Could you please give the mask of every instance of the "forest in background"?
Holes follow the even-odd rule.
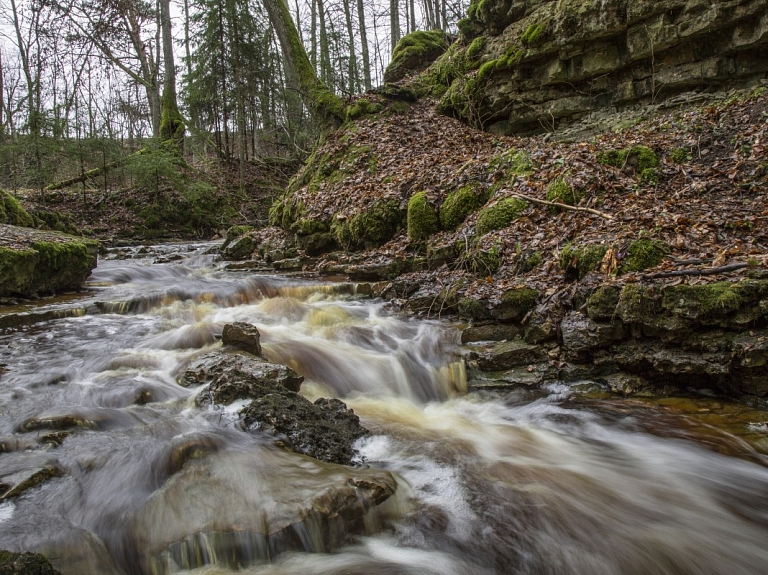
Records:
[[[9,0],[0,13],[0,189],[39,191],[44,197],[47,186],[100,169],[99,176],[78,183],[86,204],[88,192],[140,187],[158,191],[170,187],[193,195],[204,193],[209,183],[188,181],[171,151],[159,144],[172,137],[174,128],[165,121],[164,106],[171,101],[184,138],[179,142],[186,165],[209,171],[234,168],[241,191],[247,184],[249,164],[266,165],[305,159],[321,132],[284,72],[279,45],[263,3],[244,0]],[[287,4],[318,78],[343,100],[381,83],[384,70],[401,35],[417,29],[441,29],[452,33],[466,6],[462,0],[293,0]],[[136,154],[141,150],[153,150],[153,154]]]

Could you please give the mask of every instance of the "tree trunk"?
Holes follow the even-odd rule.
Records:
[[[332,90],[332,80],[333,70],[331,65],[329,44],[325,16],[325,9],[322,0],[316,0],[320,29],[320,79]]]
[[[363,0],[357,0],[357,4],[359,27],[361,42],[361,51],[365,89],[370,91],[372,87],[371,78],[371,68],[368,48],[366,24],[364,9]]]
[[[343,5],[349,42],[348,83],[349,91],[350,95],[356,93],[359,82],[357,70],[357,65],[354,36],[352,22],[351,13],[350,0],[344,0]]]
[[[281,48],[287,78],[298,90],[306,107],[308,108],[323,131],[330,131],[338,127],[343,123],[345,110],[342,102],[324,83],[319,80],[315,71],[310,62],[292,19],[285,0],[264,0],[270,21],[277,35]]]
[[[399,3],[398,0],[390,0],[390,20],[391,42],[391,51],[393,53],[400,39]]]
[[[164,72],[163,90],[161,107],[160,141],[171,143],[176,151],[182,152],[185,132],[184,122],[178,109],[176,93],[176,80],[171,19],[170,12],[170,0],[160,0],[161,23]]]

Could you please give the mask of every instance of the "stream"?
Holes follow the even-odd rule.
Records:
[[[43,552],[63,574],[135,575],[153,573],[308,575],[642,574],[739,575],[768,573],[768,417],[762,412],[704,398],[676,403],[594,396],[592,384],[468,393],[458,327],[445,321],[424,321],[395,314],[385,302],[364,298],[355,285],[227,271],[207,251],[212,244],[186,244],[127,250],[130,259],[102,259],[90,279],[88,293],[42,301],[26,308],[0,308],[0,454],[0,548]],[[301,393],[309,398],[338,397],[354,410],[371,434],[357,442],[357,468],[324,463],[287,450],[269,434],[240,430],[234,410],[194,406],[195,390],[176,383],[191,358],[219,346],[223,325],[239,320],[257,325],[266,358],[290,366],[305,377]],[[323,525],[302,511],[305,502],[348,481],[351,475],[390,472],[397,483],[397,493],[367,513],[361,526],[337,549],[323,545]],[[266,525],[285,525],[280,537],[265,536]],[[727,425],[738,419],[742,434]]]

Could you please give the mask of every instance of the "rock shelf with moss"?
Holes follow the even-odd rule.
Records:
[[[27,298],[81,289],[97,262],[98,243],[92,240],[60,233],[0,224],[0,297],[20,297]]]

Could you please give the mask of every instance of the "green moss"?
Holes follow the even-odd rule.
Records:
[[[590,295],[587,301],[587,312],[589,317],[596,321],[607,321],[614,317],[619,300],[620,294],[620,289],[614,286],[602,286]]]
[[[595,244],[579,246],[568,243],[562,248],[559,259],[559,267],[565,273],[566,277],[576,277],[580,279],[598,268],[608,249],[606,245]]]
[[[671,151],[669,155],[669,159],[676,164],[684,164],[691,161],[692,157],[689,149],[681,147],[682,148],[677,148]]]
[[[582,191],[572,187],[568,181],[563,178],[557,178],[549,183],[546,190],[546,197],[547,201],[566,204],[567,205],[573,206],[579,203],[584,195]],[[560,208],[552,207],[549,209],[554,213],[561,211]]]
[[[501,295],[502,303],[507,306],[513,306],[519,309],[521,313],[519,315],[521,316],[528,312],[535,306],[538,299],[538,291],[528,287],[517,287],[506,291]]]
[[[670,251],[670,247],[665,243],[661,241],[644,238],[632,243],[627,250],[627,256],[622,264],[620,268],[620,272],[635,272],[644,270],[658,265]]]
[[[383,109],[382,105],[376,102],[372,102],[366,98],[360,98],[347,108],[346,113],[347,121],[353,121],[367,115],[377,114]]]
[[[403,212],[400,208],[398,202],[392,201],[383,201],[375,204],[366,212],[353,216],[346,220],[335,220],[331,226],[331,233],[338,243],[343,246],[356,246],[363,245],[367,247],[377,247],[389,241],[403,222]]]
[[[478,58],[480,54],[483,50],[486,44],[487,40],[483,35],[474,39],[468,47],[466,51],[466,57],[470,60],[474,60]]]
[[[495,170],[502,170],[506,178],[509,179],[515,175],[525,175],[532,172],[532,164],[529,155],[523,150],[517,150],[513,148],[499,155],[492,157],[489,163],[490,167]]]
[[[597,154],[597,161],[603,164],[622,169],[626,166],[632,166],[637,174],[642,174],[644,170],[655,168],[659,165],[658,157],[652,149],[646,146],[639,145],[617,150],[607,150]]]
[[[241,236],[255,229],[253,226],[247,225],[236,225],[230,227],[227,231],[225,241],[228,243]]]
[[[10,193],[0,190],[0,223],[24,227],[34,227],[34,221],[32,217]]]
[[[475,320],[480,320],[489,319],[491,316],[487,306],[484,301],[474,298],[467,297],[461,299],[458,303],[458,312],[460,317],[464,319]]]
[[[310,218],[302,217],[293,222],[290,227],[291,230],[296,232],[299,236],[308,236],[313,234],[327,232],[329,229],[329,224],[325,221]]]
[[[621,291],[615,313],[624,323],[638,323],[646,320],[656,314],[656,307],[657,299],[652,289],[638,284],[627,284]]]
[[[640,174],[640,181],[647,184],[655,186],[659,183],[659,174],[657,170],[653,168],[648,168],[643,170]]]
[[[424,240],[439,230],[439,223],[437,213],[435,209],[430,203],[425,192],[420,192],[411,197],[408,203],[407,214],[407,229],[409,237],[415,241],[419,241]]]
[[[447,49],[449,44],[445,33],[439,29],[431,31],[416,31],[402,37],[393,51],[391,61],[386,70],[384,76],[385,82],[395,82],[405,77],[409,72],[424,68]]]
[[[467,267],[473,273],[480,276],[486,276],[493,275],[500,268],[502,260],[501,248],[498,244],[487,250],[477,249],[469,253],[467,259]]]
[[[45,294],[78,289],[96,264],[97,242],[68,236],[60,235],[61,241],[51,241],[47,240],[33,241],[30,247],[21,249],[0,248],[0,296],[19,295],[23,297],[29,297],[39,293]]]
[[[534,45],[541,40],[548,26],[548,21],[532,24],[531,24],[522,35],[520,39],[523,45],[530,46]]]
[[[482,201],[480,196],[477,192],[477,184],[468,184],[448,194],[440,210],[439,216],[442,227],[447,230],[454,230],[465,220],[468,215],[472,213],[480,206]]]
[[[662,306],[676,315],[701,319],[712,319],[730,314],[738,311],[744,301],[740,292],[739,284],[728,282],[718,282],[716,283],[694,286],[684,285],[674,286],[665,290]]]
[[[481,211],[477,218],[476,229],[478,236],[482,236],[491,231],[504,228],[520,216],[523,211],[527,208],[527,203],[522,200],[515,198],[505,198],[493,205]]]

